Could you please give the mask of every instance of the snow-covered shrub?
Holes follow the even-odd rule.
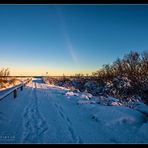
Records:
[[[125,55],[124,56],[122,59],[119,58],[110,65],[108,64],[104,65],[97,71],[93,73],[93,76],[97,79],[99,83],[102,81],[102,83],[105,83],[104,90],[103,88],[102,94],[106,95],[110,95],[114,97],[120,98],[121,101],[128,101],[127,98],[130,97],[137,95],[140,96],[145,103],[148,103],[148,57],[148,52],[143,52],[141,55],[137,52],[131,51],[131,52]]]
[[[86,91],[91,93],[91,94],[95,96],[99,95],[102,91],[102,87],[100,85],[99,86],[97,82],[92,80],[89,80],[84,84],[85,90],[88,90]]]

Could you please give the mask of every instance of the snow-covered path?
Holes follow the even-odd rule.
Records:
[[[136,111],[125,109],[118,107],[113,107],[112,109],[108,107],[101,106],[94,104],[88,104],[82,105],[77,103],[80,98],[76,96],[72,96],[69,98],[64,94],[68,91],[57,87],[48,86],[48,85],[41,82],[43,81],[39,79],[35,79],[31,82],[30,82],[24,90],[19,92],[19,96],[14,100],[11,95],[4,99],[0,101],[0,143],[122,143],[143,142],[143,141],[135,138],[140,137],[137,133],[140,129],[145,121],[145,117],[140,113]],[[114,118],[110,117],[109,122],[106,119],[106,114],[110,114],[108,113],[112,112],[116,115],[117,114]],[[127,115],[124,113],[128,111],[129,116],[125,118],[120,118],[119,114]],[[100,113],[100,117],[94,116],[96,112]],[[119,120],[115,119],[118,115]],[[118,109],[119,113],[114,110]],[[125,124],[123,127],[121,123]],[[120,127],[116,127],[117,124]],[[144,139],[144,142],[148,139]],[[135,119],[136,116],[137,122]]]
[[[63,98],[68,99],[64,95],[64,90],[57,89],[55,88],[49,87],[45,84],[40,81],[42,80],[33,80],[33,82],[29,83],[22,93],[20,91],[18,96],[15,100],[10,96],[1,101],[1,106],[0,113],[2,113],[2,117],[0,121],[0,143],[11,143],[81,143],[80,137],[75,134],[71,124],[70,119],[66,115],[63,109],[61,102],[67,100],[62,100]]]

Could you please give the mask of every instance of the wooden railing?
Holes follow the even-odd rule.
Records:
[[[20,85],[15,87],[4,94],[0,96],[0,100],[4,99],[6,97],[11,94],[13,94],[13,98],[16,98],[18,94],[18,90],[19,88],[22,92],[23,88],[33,79],[30,79],[28,80],[24,83],[20,84]]]

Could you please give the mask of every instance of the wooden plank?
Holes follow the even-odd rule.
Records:
[[[13,92],[13,95],[15,99],[17,96],[17,90],[16,88]]]

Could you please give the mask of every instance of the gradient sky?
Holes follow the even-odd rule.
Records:
[[[103,64],[108,64],[113,62],[118,57],[123,57],[123,55],[131,50],[141,52],[148,49],[148,5],[73,5],[38,5],[1,5],[0,6],[0,68],[10,68],[11,75],[43,75],[47,72],[51,75],[62,75],[64,74],[69,75],[75,73],[90,73],[95,71]]]

